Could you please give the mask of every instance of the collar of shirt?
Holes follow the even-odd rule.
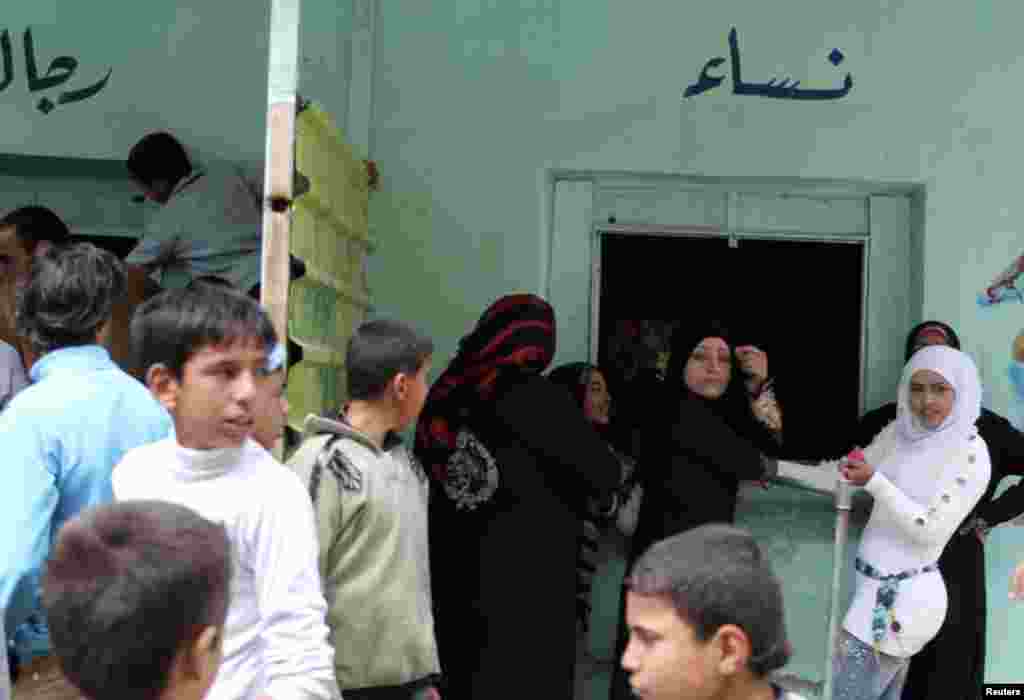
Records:
[[[200,481],[220,477],[235,470],[239,464],[243,462],[248,451],[257,446],[249,437],[241,447],[206,449],[195,449],[182,446],[173,436],[174,451],[178,459],[175,465],[181,468],[175,470],[183,481]]]
[[[379,448],[372,442],[368,436],[352,426],[347,417],[347,412],[349,404],[345,403],[336,418],[334,422],[341,425],[346,430],[341,434],[346,434],[349,438],[354,438],[373,450],[376,454],[387,453],[399,446],[403,444],[401,437],[393,430],[386,433],[383,439],[383,445]]]
[[[80,346],[65,347],[47,353],[34,363],[30,371],[30,378],[32,382],[39,382],[55,372],[70,370],[80,372],[114,368],[114,365],[107,350],[102,346],[93,344]]]
[[[172,199],[193,184],[202,178],[206,173],[204,168],[193,168],[193,170],[187,175],[179,181],[173,189],[168,199]]]

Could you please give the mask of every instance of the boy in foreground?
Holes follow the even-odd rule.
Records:
[[[235,560],[224,646],[224,664],[209,694],[210,700],[252,700],[337,699],[339,695],[333,671],[333,651],[327,641],[326,608],[317,568],[316,530],[310,499],[299,480],[252,439],[270,377],[269,357],[278,340],[267,314],[253,299],[223,285],[201,285],[166,292],[145,302],[132,321],[132,347],[152,392],[174,417],[175,436],[130,452],[113,473],[115,499],[151,499],[175,502],[227,527]]]
[[[786,637],[781,586],[750,534],[728,525],[704,525],[653,544],[636,563],[627,581],[626,616],[630,637],[622,661],[635,695],[647,700],[802,700],[798,695],[786,692],[770,681],[769,674],[787,664],[792,651]]]
[[[230,544],[225,528],[202,518],[192,510],[171,503],[134,501],[105,505],[86,510],[67,523],[59,534],[44,579],[44,599],[51,638],[65,676],[89,700],[128,698],[135,700],[202,700],[218,674],[231,577]]]

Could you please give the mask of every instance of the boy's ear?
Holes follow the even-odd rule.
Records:
[[[738,674],[747,669],[752,650],[749,638],[743,629],[735,625],[728,624],[718,628],[712,641],[718,656],[717,663],[719,673],[724,676],[730,676]]]
[[[195,639],[187,644],[179,653],[175,664],[178,677],[187,682],[193,682],[211,680],[216,674],[220,664],[220,660],[222,628],[214,626],[206,626]]]
[[[180,382],[164,364],[154,364],[147,371],[145,377],[147,386],[156,399],[170,412],[176,409],[178,394],[180,387]]]
[[[401,401],[405,399],[409,392],[410,378],[404,372],[400,372],[392,379],[391,384],[396,398]]]
[[[40,240],[35,245],[32,252],[33,256],[37,257],[41,257],[47,253],[52,247],[52,242],[47,240]]]

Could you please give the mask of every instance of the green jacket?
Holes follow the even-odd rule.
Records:
[[[374,446],[369,439],[342,422],[309,415],[304,424],[305,441],[287,462],[306,484],[313,500],[319,539],[319,564],[328,610],[327,620],[335,653],[336,674],[341,690],[400,685],[415,682],[440,672],[431,601],[427,525],[429,486],[425,472],[399,438],[389,435],[383,450]]]

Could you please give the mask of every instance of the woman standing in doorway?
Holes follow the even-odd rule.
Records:
[[[710,522],[733,522],[737,495],[741,480],[761,480],[772,474],[773,460],[764,456],[776,452],[782,441],[782,420],[768,374],[766,353],[752,346],[734,347],[728,330],[720,323],[713,320],[702,323],[685,322],[674,333],[665,387],[664,422],[650,426],[637,453],[644,463],[652,463],[644,478],[649,485],[632,550],[637,555],[654,542],[677,533]]]
[[[636,533],[631,546],[633,560],[654,542],[704,524],[733,521],[740,482],[764,480],[775,474],[776,460],[765,455],[775,453],[782,442],[782,417],[772,391],[765,352],[751,346],[734,347],[727,328],[714,319],[701,322],[685,321],[673,334],[668,371],[666,375],[662,419],[648,427],[637,445],[637,457],[645,467],[643,481],[645,492]],[[631,697],[625,673],[617,666],[611,697],[622,700]],[[625,648],[626,630],[621,626],[619,648]]]

